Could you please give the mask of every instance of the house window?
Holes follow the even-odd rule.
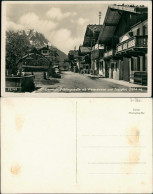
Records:
[[[99,65],[99,70],[101,70],[101,61]]]
[[[143,71],[147,71],[147,58],[148,57],[144,56],[143,57],[142,63],[143,61],[142,66]]]
[[[137,31],[137,36],[141,35],[140,34],[140,28],[138,28]]]
[[[142,70],[145,71],[145,56],[143,56],[142,63]]]
[[[91,39],[91,47],[95,45],[95,39]]]
[[[103,72],[103,62],[102,60],[101,69]]]
[[[147,27],[145,26],[143,26],[143,36],[147,35]]]
[[[133,58],[131,58],[131,71],[134,71]]]
[[[137,59],[138,58],[135,57],[131,58],[131,71],[137,71]]]
[[[103,62],[104,61],[100,62],[100,68],[99,66],[100,71],[103,71]]]
[[[117,70],[117,63],[115,62],[113,63],[114,69],[116,72]]]
[[[47,50],[45,50],[41,51],[45,54],[47,53]]]
[[[137,60],[137,71],[140,71],[140,57],[138,57]]]

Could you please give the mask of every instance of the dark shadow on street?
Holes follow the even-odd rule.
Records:
[[[53,85],[59,83],[59,80],[55,79],[50,79],[52,80],[41,80],[41,83],[44,85]]]

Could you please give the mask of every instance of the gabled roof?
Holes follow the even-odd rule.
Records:
[[[43,50],[51,50],[47,47],[43,47],[39,49],[40,51]]]
[[[94,42],[95,44],[98,39],[99,35],[99,34],[102,28],[102,25],[98,25],[94,24],[93,25],[89,24],[86,29],[86,31],[84,37],[83,46],[88,47],[89,47],[93,46]]]
[[[69,53],[69,55],[74,55],[74,56],[78,55],[78,50],[70,50]]]
[[[35,59],[32,57],[39,57],[44,59],[48,61],[49,60],[45,58],[47,57],[45,57],[41,54],[34,53],[30,53],[28,54],[27,54],[17,61],[19,62],[15,63],[17,64],[23,60],[26,59]]]
[[[99,31],[99,33],[102,28],[102,25],[98,25],[94,24],[96,25],[90,25],[90,23],[87,27],[87,29],[90,29],[92,31]]]
[[[149,12],[148,11],[148,8],[144,6],[137,6],[131,5],[127,5],[121,4],[123,5],[115,5],[109,6],[111,9],[124,11],[134,13],[140,14]]]
[[[90,47],[86,47],[80,46],[79,49],[81,53],[90,53],[91,52],[91,48]]]
[[[49,50],[50,53],[55,53],[56,56],[59,56],[58,52],[56,51],[58,50],[54,50],[51,48],[47,47],[43,47],[39,49],[39,51],[44,50]]]
[[[100,33],[98,40],[100,39],[102,44],[105,40],[108,40],[109,41],[114,33],[117,25],[118,24],[121,17],[121,14],[119,14],[118,10],[113,10],[113,12],[109,6],[105,17],[105,18],[103,26],[103,28]]]
[[[112,5],[108,7],[104,21],[103,27],[100,33],[98,40],[99,41],[102,43],[104,43],[110,41],[114,34],[117,26],[123,14],[123,13],[128,12],[130,15],[130,13],[135,14],[139,14],[140,16],[140,12],[142,14],[147,13],[147,7],[138,6],[128,5],[130,6],[122,5]]]

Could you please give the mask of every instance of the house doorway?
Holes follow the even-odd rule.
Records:
[[[108,61],[105,61],[105,77],[108,78],[109,78],[109,65]]]
[[[129,74],[130,70],[129,69],[130,67],[129,62],[129,58],[125,58],[124,56],[123,61],[123,80],[125,81],[129,81],[130,79],[130,75]]]
[[[111,77],[109,78],[113,78],[114,65],[114,63],[111,63]]]
[[[120,80],[123,80],[123,75],[124,69],[123,60],[121,60],[120,63]]]

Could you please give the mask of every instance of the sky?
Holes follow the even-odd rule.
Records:
[[[6,30],[12,30],[16,31],[25,29],[34,29],[39,32],[44,34],[47,39],[49,40],[52,45],[54,45],[62,51],[66,53],[66,54],[75,47],[78,49],[79,45],[83,44],[83,40],[86,28],[88,24],[99,24],[99,20],[98,15],[100,10],[102,13],[101,24],[102,24],[109,4],[95,3],[80,3],[82,2],[76,4],[67,2],[66,4],[56,3],[57,2],[51,3],[47,3],[42,4],[37,2],[32,4],[31,3],[27,4],[7,4],[6,9]]]

